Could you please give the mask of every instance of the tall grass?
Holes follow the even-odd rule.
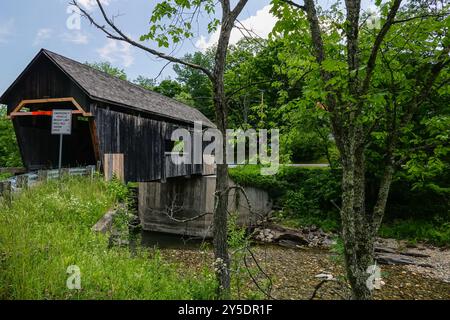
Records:
[[[128,248],[108,248],[108,236],[91,232],[91,227],[107,210],[115,205],[116,196],[101,179],[67,178],[60,186],[55,182],[50,182],[24,192],[16,197],[10,207],[0,203],[0,299],[208,299],[214,297],[214,277],[210,274],[193,275],[163,261],[156,252],[151,255],[142,249],[132,255]],[[78,266],[81,271],[81,290],[71,290],[66,287],[68,277],[67,268],[72,265]]]

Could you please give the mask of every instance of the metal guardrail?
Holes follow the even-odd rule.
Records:
[[[3,198],[10,202],[12,193],[18,192],[18,191],[32,187],[40,182],[59,179],[60,175],[59,170],[42,170],[40,171],[27,173],[25,174],[12,177],[0,182],[0,199]],[[96,166],[89,166],[85,167],[75,168],[70,168],[61,170],[61,175],[63,176],[67,175],[72,176],[89,176],[93,177],[96,170]]]

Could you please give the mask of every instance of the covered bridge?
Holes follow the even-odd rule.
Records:
[[[173,165],[168,157],[167,151],[171,151],[173,144],[170,139],[173,130],[181,127],[192,129],[195,121],[201,121],[205,127],[214,127],[214,124],[199,111],[177,101],[122,80],[78,62],[49,51],[42,49],[15,81],[0,98],[0,103],[8,106],[8,116],[12,119],[24,165],[29,170],[56,168],[58,164],[59,141],[57,136],[51,136],[51,117],[53,109],[70,109],[73,115],[72,136],[65,136],[62,163],[66,167],[104,164],[105,155],[114,154],[123,154],[124,179],[127,181],[140,182],[163,180],[170,177],[199,175],[203,174],[203,165]]]

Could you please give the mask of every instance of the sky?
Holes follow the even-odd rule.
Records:
[[[73,8],[69,5],[72,0],[0,0],[0,95],[6,90],[38,52],[42,47],[81,62],[96,62],[107,61],[115,66],[125,70],[130,80],[134,80],[140,75],[151,78],[159,77],[159,81],[170,77],[174,78],[175,74],[171,66],[164,68],[166,61],[154,57],[150,54],[124,43],[111,40],[106,38],[105,34],[93,26],[85,18],[79,19],[79,15],[73,12]],[[109,16],[115,16],[115,22],[122,30],[133,39],[137,39],[148,31],[150,17],[157,0],[101,0]],[[239,21],[246,27],[261,37],[266,38],[277,21],[270,13],[270,0],[250,0],[239,17]],[[211,19],[207,16],[201,16],[198,22],[197,32],[194,38],[185,41],[175,48],[170,48],[164,52],[180,57],[187,53],[206,49],[218,40],[218,32],[208,35],[207,24]],[[81,5],[95,17],[99,18],[100,13],[94,0],[77,0]],[[231,43],[235,43],[243,37],[241,32],[236,29],[232,32]],[[323,7],[328,7],[335,0],[318,0],[319,4]],[[149,42],[145,45],[158,49],[154,43]],[[363,8],[368,6],[369,0],[363,0]],[[237,0],[233,0],[231,4],[235,4]]]
[[[77,21],[69,4],[70,0],[1,0],[0,5],[0,95],[6,90],[38,52],[42,47],[81,62],[90,62],[109,61],[115,66],[123,68],[131,81],[141,75],[152,78],[156,77],[164,66],[166,62],[140,50],[123,43],[107,39],[104,34],[94,27],[90,25],[86,19],[82,19],[78,29]],[[127,34],[136,39],[148,30],[151,13],[156,1],[152,0],[102,0],[109,15],[118,15],[116,22]],[[270,13],[270,0],[250,0],[239,19],[246,27],[250,27],[254,32],[263,37],[267,37],[276,21]],[[209,21],[209,17],[202,17],[199,22],[199,34],[194,38],[186,41],[175,49],[174,55],[181,57],[186,53],[205,49],[217,40],[217,34],[208,35],[206,25]],[[94,0],[78,0],[84,7],[98,17],[99,13]],[[168,77],[175,77],[171,66],[165,68],[158,81]],[[236,43],[243,35],[236,29],[232,36],[231,42]],[[146,43],[156,49],[156,44]]]

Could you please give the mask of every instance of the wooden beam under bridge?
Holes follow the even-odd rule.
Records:
[[[93,115],[85,111],[76,100],[72,97],[66,97],[64,98],[58,98],[36,99],[22,100],[12,112],[10,113],[9,118],[13,118],[19,116],[38,116],[44,114],[33,114],[33,112],[20,112],[21,109],[28,105],[32,104],[36,104],[55,103],[69,102],[73,104],[77,110],[72,111],[73,114],[78,114],[86,117],[90,117]]]

